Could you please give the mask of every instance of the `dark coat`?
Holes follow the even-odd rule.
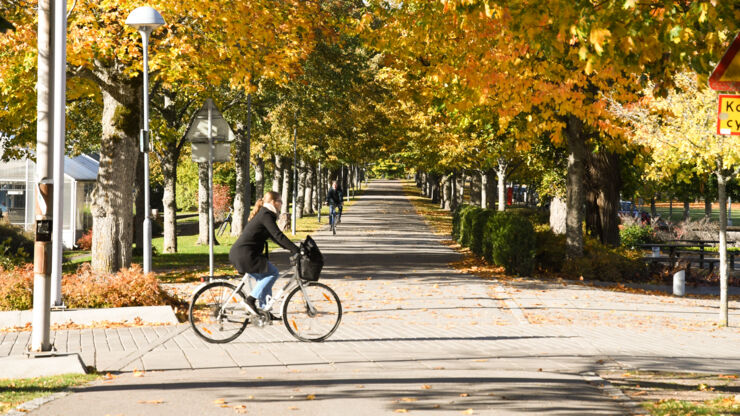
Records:
[[[281,232],[276,223],[277,215],[263,206],[257,213],[247,224],[244,228],[240,236],[230,249],[229,256],[230,261],[240,274],[249,273],[266,273],[268,260],[265,246],[267,242],[268,238],[270,238],[282,247],[288,250],[294,255],[300,249]]]
[[[333,187],[329,189],[326,199],[327,204],[337,206],[337,207],[343,205],[343,196],[342,192],[340,188],[334,189]]]

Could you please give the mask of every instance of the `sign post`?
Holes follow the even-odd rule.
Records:
[[[212,278],[214,274],[214,226],[213,203],[213,161],[228,161],[230,157],[230,142],[234,141],[235,135],[211,98],[208,98],[200,110],[195,114],[185,136],[191,141],[192,149],[192,160],[199,163],[208,162],[208,197],[209,213],[208,217],[209,225],[209,277]]]
[[[719,325],[728,326],[729,313],[728,290],[727,239],[726,181],[731,178],[719,170],[717,174],[720,210],[719,221],[720,288]],[[740,92],[740,58],[738,54],[740,50],[740,34],[738,34],[733,41],[715,69],[710,76],[708,81],[710,88],[716,91],[725,92]],[[722,135],[740,135],[740,95],[719,94],[719,100],[717,134]]]

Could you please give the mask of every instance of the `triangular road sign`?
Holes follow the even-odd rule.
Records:
[[[726,52],[710,76],[708,81],[710,88],[716,91],[740,91],[740,57],[738,53],[740,50],[740,33],[735,38]]]

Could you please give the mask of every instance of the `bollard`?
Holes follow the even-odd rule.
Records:
[[[685,278],[686,270],[681,270],[674,273],[673,278],[673,295],[678,296],[685,296]]]
[[[660,247],[658,247],[654,246],[653,248],[652,246],[652,257],[659,257],[660,255]]]

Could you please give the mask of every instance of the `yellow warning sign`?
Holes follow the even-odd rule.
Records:
[[[717,133],[721,135],[740,135],[740,95],[725,95],[721,94],[719,97],[718,122],[717,127]]]

